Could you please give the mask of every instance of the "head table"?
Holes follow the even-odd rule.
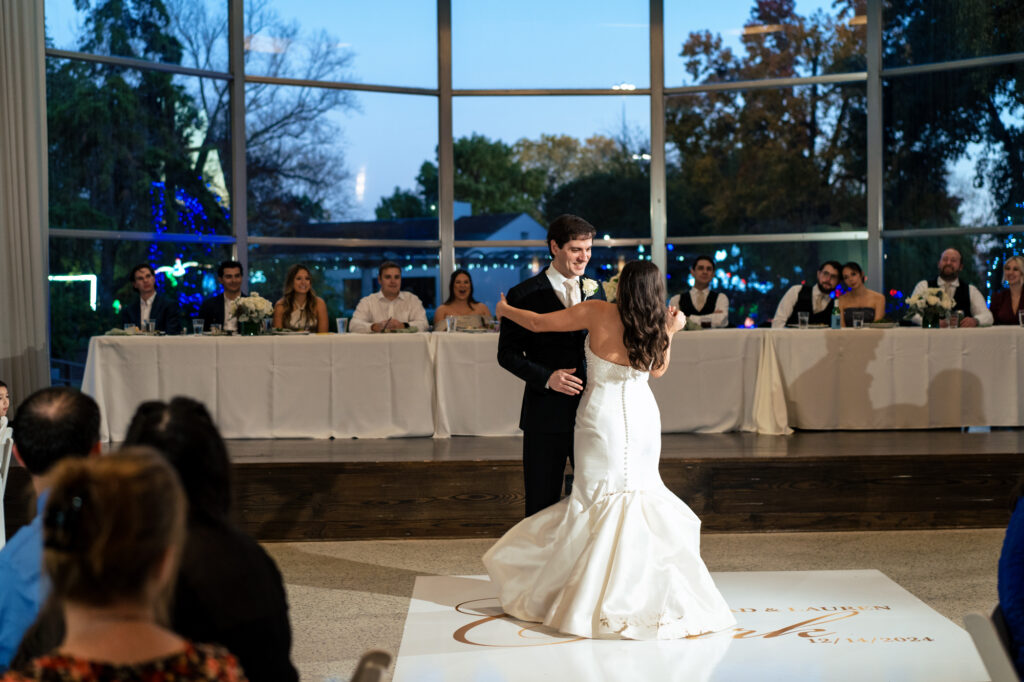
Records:
[[[197,336],[105,336],[91,338],[82,389],[99,401],[104,440],[121,440],[139,402],[185,395],[204,401],[226,438],[324,438],[477,435],[517,435],[523,383],[497,365],[497,333],[404,334],[229,337]],[[982,329],[704,330],[676,334],[668,373],[650,382],[659,405],[664,432],[750,431],[780,435],[792,429],[886,429],[1024,425],[1024,328],[995,327]]]

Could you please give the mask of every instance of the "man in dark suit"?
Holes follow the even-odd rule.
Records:
[[[225,330],[237,330],[237,320],[230,312],[232,303],[242,294],[243,273],[242,264],[234,260],[226,260],[219,265],[217,271],[217,279],[224,291],[203,300],[199,310],[198,318],[204,320],[204,325],[208,329],[211,324],[221,324]]]
[[[157,294],[155,284],[155,271],[147,264],[139,264],[134,267],[129,276],[129,280],[139,295],[139,300],[122,307],[122,323],[131,323],[141,329],[141,321],[145,319],[156,319],[156,330],[171,334],[178,334],[180,330],[180,316],[178,308],[174,302]]]
[[[583,345],[587,331],[534,334],[508,320],[502,320],[497,359],[501,366],[526,382],[519,425],[523,432],[523,450],[526,515],[531,515],[557,502],[561,496],[565,461],[573,462],[575,414],[586,379],[586,368]],[[550,224],[547,237],[552,262],[544,271],[510,289],[507,296],[508,304],[539,313],[548,313],[579,303],[593,293],[597,283],[580,281],[590,257],[595,228],[582,218],[572,215],[561,215]]]

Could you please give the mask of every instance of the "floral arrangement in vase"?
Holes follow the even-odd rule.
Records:
[[[921,315],[923,327],[937,327],[940,319],[945,317],[953,307],[953,299],[940,287],[930,287],[907,299],[907,309],[906,320],[916,315]]]
[[[239,329],[242,334],[253,335],[258,334],[263,320],[273,315],[273,304],[253,291],[249,296],[240,296],[233,302],[232,313],[239,323]]]

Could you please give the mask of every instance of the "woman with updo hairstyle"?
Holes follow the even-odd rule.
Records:
[[[309,331],[326,334],[328,327],[327,310],[325,301],[317,296],[313,288],[310,270],[302,264],[295,264],[287,271],[283,296],[274,304],[273,325],[274,329],[285,329],[295,331]]]
[[[159,454],[147,448],[130,448],[102,458],[66,459],[55,468],[43,519],[43,565],[52,587],[50,600],[63,614],[65,633],[56,651],[33,659],[21,673],[8,673],[2,680],[148,681],[155,679],[168,682],[181,680],[230,681],[247,679],[233,656],[220,647],[192,643],[167,628],[167,609],[185,536],[186,501],[176,473]]]
[[[512,307],[501,297],[496,313],[533,333],[588,331],[583,343],[586,360],[586,382],[575,417],[574,442],[574,483],[568,497],[531,515],[512,528],[482,557],[504,611],[516,619],[539,623],[579,638],[676,639],[724,629],[736,622],[699,555],[700,520],[662,481],[658,469],[661,447],[660,410],[647,381],[669,369],[672,336],[684,327],[684,316],[676,308],[666,308],[664,279],[657,266],[647,261],[632,261],[621,270],[615,303],[592,299],[546,315]]]

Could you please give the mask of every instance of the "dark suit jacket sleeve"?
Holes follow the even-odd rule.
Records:
[[[530,386],[538,390],[544,390],[553,370],[528,359],[525,355],[525,351],[530,341],[531,333],[522,327],[507,319],[502,319],[501,324],[498,348],[498,361],[500,366],[526,382]],[[522,298],[517,286],[509,292],[508,303],[518,308]]]
[[[209,329],[210,324],[224,324],[224,312],[223,295],[219,294],[204,299],[199,309],[198,318],[204,320],[205,329]]]
[[[140,303],[137,297],[133,301],[122,307],[121,312],[121,316],[122,324],[126,324],[130,323],[140,328]]]
[[[180,312],[177,305],[170,297],[164,298],[157,296],[163,301],[162,309],[157,316],[158,323],[158,329],[160,329],[169,335],[179,334],[181,329],[180,318]]]

